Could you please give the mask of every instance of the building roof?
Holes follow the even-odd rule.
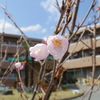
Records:
[[[94,25],[90,25],[92,26],[83,27],[78,30],[76,34],[80,34],[82,32],[86,29],[87,31],[91,31],[89,30],[94,28]],[[100,28],[100,24],[97,24],[96,27],[96,29],[99,29]],[[69,36],[67,35],[69,34],[65,34],[65,37]],[[74,32],[75,32],[75,31],[74,30]]]
[[[18,38],[22,35],[10,34],[5,33],[4,36],[10,37],[14,37]],[[38,41],[43,41],[43,39],[33,38],[29,38],[28,36],[28,39]]]

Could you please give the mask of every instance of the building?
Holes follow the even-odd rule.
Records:
[[[3,43],[1,44],[0,45],[0,57],[2,57],[0,61],[2,61],[1,69],[0,73],[0,77],[2,77],[3,74],[8,67],[11,63],[12,59],[13,59],[17,49],[17,41],[19,40],[20,36],[20,35],[7,34],[3,34],[3,42],[1,38],[2,37],[0,33],[0,43]],[[10,85],[15,83],[17,76],[16,70],[14,68],[13,72],[8,75],[8,77],[5,77],[5,79],[3,83],[6,85]],[[37,77],[36,73],[32,70],[31,70],[29,66],[28,65],[28,69],[27,69],[29,73],[28,72],[28,77],[29,77],[27,81],[30,83],[27,84],[31,85],[29,84],[33,84],[33,81],[35,77],[38,78]],[[41,39],[29,38],[30,42],[31,40],[31,45],[34,46],[35,44],[43,42],[43,40]],[[34,62],[34,65],[33,66],[36,71],[39,71],[40,67],[40,64],[38,62]],[[25,53],[22,53],[20,56],[20,58],[22,61],[25,60]],[[19,46],[20,50],[18,51],[21,52],[26,49],[22,46]],[[24,81],[25,76],[25,72],[24,70],[22,71],[21,72],[23,76],[22,77]],[[28,57],[29,62],[31,63],[32,59],[31,57]],[[2,45],[2,49],[1,51],[1,47]],[[30,79],[30,78],[31,78],[31,82]],[[34,77],[32,76],[36,76]]]
[[[87,29],[84,34],[81,40],[82,40],[82,42],[80,41],[74,51],[72,56],[64,63],[63,67],[67,69],[68,69],[66,73],[67,73],[66,76],[68,79],[74,76],[89,79],[87,78],[91,78],[92,74],[92,64],[93,56],[92,58],[93,52],[91,48],[93,48],[94,45],[93,44],[94,39],[93,38],[93,34],[91,30],[92,29],[87,28]],[[96,27],[96,32],[97,30],[96,35],[96,69],[95,78],[97,78],[100,73],[100,25],[99,23]],[[78,39],[79,36],[80,38],[81,33],[86,29],[84,28],[83,28],[79,30],[76,35],[72,38],[70,46],[68,52],[69,50],[69,54],[75,46]],[[84,45],[86,44],[89,46]]]

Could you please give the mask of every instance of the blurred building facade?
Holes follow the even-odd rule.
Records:
[[[69,54],[72,51],[76,44],[78,40],[78,36],[79,38],[84,30],[86,31],[85,32],[83,36],[84,37],[82,37],[80,42],[78,42],[78,44],[73,53],[73,54],[63,65],[64,68],[68,69],[66,73],[66,76],[68,79],[74,76],[84,78],[91,78],[92,74],[93,57],[93,50],[92,50],[94,46],[94,45],[93,41],[94,43],[93,35],[94,37],[92,30],[93,32],[93,28],[94,27],[90,28],[89,27],[85,30],[85,28],[80,29],[74,37],[72,38],[70,46],[68,52],[69,50]],[[97,78],[100,73],[100,25],[97,25],[96,28],[96,69],[95,78]]]
[[[0,45],[1,46],[0,51],[0,57],[2,57],[0,61],[2,62],[1,65],[0,78],[1,78],[8,67],[10,67],[11,63],[11,62],[14,58],[14,56],[17,50],[17,46],[19,49],[19,51],[20,53],[24,51],[25,49],[22,44],[21,46],[19,45],[18,47],[17,42],[19,40],[21,36],[20,35],[6,34],[2,34],[2,36],[0,32],[0,37],[1,39],[3,35],[3,40]],[[11,85],[15,84],[17,80],[17,75],[16,68],[14,66],[14,65],[11,67],[15,69],[13,70],[11,74],[10,72],[7,76],[8,77],[4,77],[3,84],[8,85],[8,86]],[[29,73],[28,72],[28,77],[29,77],[27,81],[28,81],[28,85],[35,84],[34,79],[34,77],[36,81],[37,77],[38,73],[37,75],[29,66],[27,66],[27,70]],[[32,64],[32,59],[29,55],[28,58],[30,65],[32,65],[36,71],[39,72],[40,66],[41,65],[37,62],[35,62]],[[43,40],[42,39],[30,38],[28,39],[31,41],[31,45],[34,46],[35,44],[43,42]],[[25,52],[20,55],[20,60],[23,61],[25,60]],[[21,72],[21,74],[24,81],[25,78],[25,72],[24,68]],[[2,51],[1,49],[2,47]]]

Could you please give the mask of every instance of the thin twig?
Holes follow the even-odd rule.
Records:
[[[92,81],[91,86],[94,82],[95,75],[95,71],[96,67],[95,69],[96,65],[96,23],[94,21],[94,35],[93,48],[93,54],[92,58],[93,56],[92,60],[93,58],[92,63],[93,63],[92,66],[93,64],[92,71]],[[93,90],[93,86],[92,86],[88,99],[89,100],[91,99],[92,92],[91,91]],[[95,14],[94,17],[95,18],[96,18]]]
[[[94,1],[96,0],[92,0],[91,6],[90,6],[89,10],[88,10],[86,15],[85,16],[83,20],[76,30],[71,36],[69,39],[70,41],[75,34],[76,34],[79,29],[84,23],[88,16],[94,5]]]
[[[97,79],[91,86],[88,90],[86,93],[85,91],[85,93],[80,100],[83,100],[88,93],[89,93],[91,89],[100,78],[100,74]]]

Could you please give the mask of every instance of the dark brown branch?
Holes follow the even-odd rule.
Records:
[[[54,34],[57,34],[58,29],[62,21],[63,17],[65,13],[65,10],[67,9],[63,9],[60,16],[58,23],[54,32]],[[65,3],[66,5],[66,0]]]
[[[88,16],[90,12],[94,6],[94,4],[95,0],[93,0],[88,11],[87,12],[87,13],[84,18],[83,20],[74,33],[73,33],[69,39],[70,41],[75,34],[76,34],[79,29],[84,23]],[[71,33],[70,32],[70,34],[71,34]]]
[[[51,93],[55,85],[55,82],[54,84],[55,78],[54,80],[55,76],[56,66],[56,61],[54,59],[53,68],[53,72],[51,80],[48,88],[43,100],[49,100]]]
[[[79,7],[80,0],[76,0],[76,3],[74,5],[74,9],[72,17],[72,20],[70,28],[71,33],[68,34],[72,34],[75,27],[76,19]]]
[[[33,94],[31,100],[34,100],[35,97],[39,87],[41,83],[42,75],[44,71],[44,69],[47,67],[45,65],[47,61],[47,60],[46,58],[45,63],[42,64],[40,70],[38,77],[37,83],[36,83]]]

